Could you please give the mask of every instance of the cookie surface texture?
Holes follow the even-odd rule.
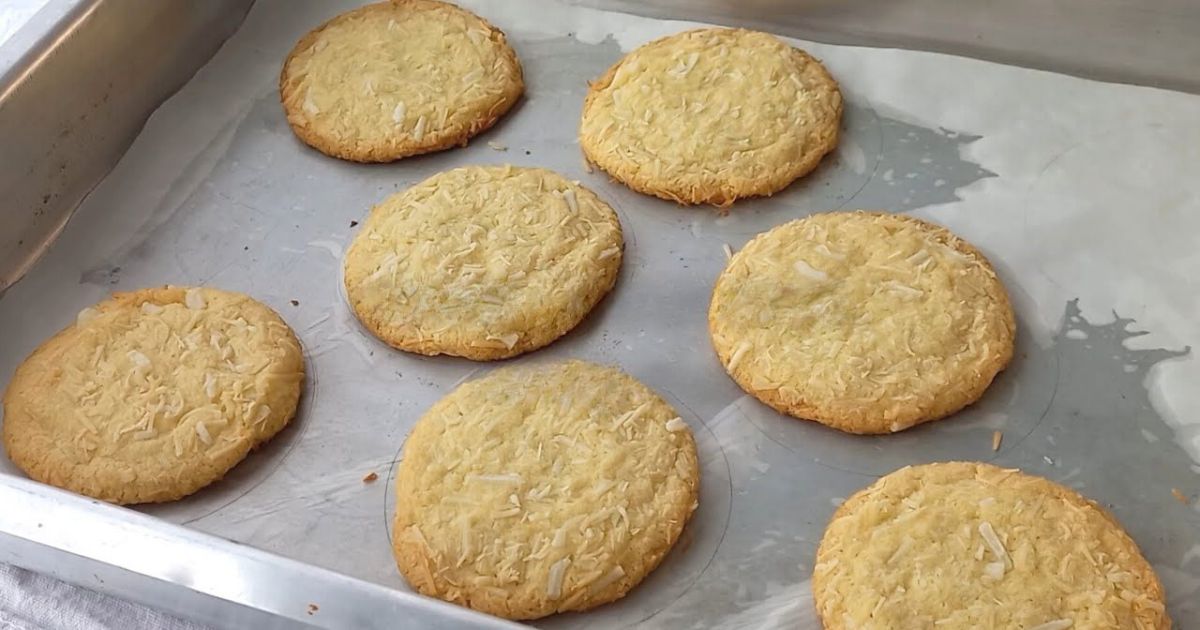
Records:
[[[304,379],[304,358],[295,335],[272,309],[243,295],[214,289],[167,287],[117,294],[81,312],[75,322],[41,345],[17,368],[4,397],[3,437],[6,451],[15,464],[36,480],[110,502],[124,504],[168,501],[181,498],[221,478],[253,449],[280,431],[295,414]]]
[[[374,208],[346,254],[344,265],[346,294],[359,320],[375,335],[398,349],[429,355],[448,354],[479,360],[504,359],[548,344],[578,324],[615,283],[622,259],[623,239],[617,214],[592,192],[550,171],[506,166],[461,168],[440,173],[405,191],[393,195]]]
[[[977,400],[1012,357],[1016,321],[1007,294],[989,263],[979,251],[939,226],[906,216],[866,212],[840,212],[815,215],[783,224],[755,238],[733,257],[715,285],[709,312],[710,335],[717,354],[729,375],[747,392],[781,412],[854,433],[887,433],[946,416]]]
[[[888,475],[851,497],[836,512],[818,549],[812,584],[818,613],[827,629],[944,628],[948,629],[1011,628],[1056,630],[1106,628],[1169,629],[1162,585],[1130,536],[1101,507],[1072,490],[1042,478],[981,463],[950,462],[905,468]]]
[[[668,403],[638,381],[616,369],[579,361],[505,368],[461,386],[434,405],[416,424],[404,447],[397,479],[393,547],[400,572],[418,592],[510,619],[533,619],[557,612],[584,610],[621,598],[655,568],[676,541],[698,502],[699,469],[695,443],[690,429]]]
[[[579,141],[587,159],[632,189],[681,203],[726,206],[739,197],[771,195],[814,169],[824,155],[837,145],[843,98],[836,83],[818,60],[769,34],[739,29],[712,28],[689,31],[653,41],[631,52],[592,83],[584,105]]]
[[[301,39],[286,60],[280,78],[280,96],[289,123],[299,139],[330,156],[360,162],[384,162],[465,144],[471,137],[490,127],[516,103],[524,88],[521,66],[503,33],[479,17],[452,4],[431,0],[397,0],[367,5],[335,17]]]

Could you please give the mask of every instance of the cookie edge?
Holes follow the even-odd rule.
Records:
[[[401,469],[396,472],[396,508],[390,520],[393,526],[392,545],[393,556],[404,579],[421,594],[514,621],[534,620],[565,612],[583,612],[621,599],[649,577],[678,543],[699,504],[701,477],[699,450],[693,431],[689,428],[687,435],[691,448],[681,448],[688,461],[690,485],[689,503],[671,503],[679,509],[678,527],[668,531],[667,543],[656,548],[641,576],[635,580],[628,574],[594,596],[584,598],[576,607],[547,610],[531,602],[523,606],[513,606],[514,601],[487,597],[473,598],[468,595],[464,601],[444,599],[433,577],[433,560],[419,544],[406,544],[399,535],[409,524],[400,522],[402,500],[400,478],[404,461],[408,459],[410,446],[422,422],[440,408],[461,385],[437,400],[423,415],[406,438],[400,465]],[[591,369],[601,370],[643,389],[668,408],[677,413],[674,405],[655,390],[619,367],[575,359],[501,368],[507,370],[533,370],[582,364]],[[467,382],[478,382],[496,372],[492,372]],[[423,574],[417,574],[417,566],[423,570]]]
[[[935,237],[941,243],[952,246],[959,252],[977,257],[979,261],[993,276],[992,284],[1001,300],[997,305],[1003,312],[1008,333],[1002,352],[994,355],[976,377],[958,380],[961,404],[941,402],[932,413],[908,413],[890,422],[875,421],[873,415],[854,416],[828,413],[819,406],[802,400],[787,401],[774,390],[757,390],[752,386],[753,374],[747,369],[736,369],[731,372],[728,366],[733,349],[720,346],[717,341],[717,333],[720,326],[716,319],[718,302],[717,291],[732,263],[726,265],[714,284],[710,300],[708,323],[710,342],[724,370],[743,391],[775,410],[798,419],[812,421],[844,432],[865,435],[879,435],[897,433],[922,424],[946,418],[979,401],[998,375],[1009,365],[1015,353],[1016,333],[1016,318],[1007,289],[986,256],[972,244],[941,225],[910,216],[880,211],[855,210],[824,213],[794,220],[774,227],[755,236],[751,243],[784,226],[819,216],[860,214],[888,218],[913,225]],[[903,425],[895,431],[889,427],[897,424]],[[969,383],[971,387],[961,387],[962,383]]]
[[[573,321],[554,321],[557,325],[537,327],[525,332],[512,348],[478,346],[467,343],[448,343],[444,339],[427,337],[423,338],[388,332],[384,322],[363,312],[362,301],[353,297],[346,269],[350,263],[350,253],[362,232],[354,238],[343,261],[343,283],[347,301],[357,320],[376,338],[395,349],[425,356],[449,355],[476,361],[495,361],[511,358],[546,347],[569,333],[587,320],[614,289],[624,262],[625,240],[624,230],[619,216],[614,208],[592,190],[550,169],[509,165],[469,165],[438,172],[406,189],[390,195],[374,206],[369,214],[375,214],[388,200],[404,195],[412,188],[422,185],[430,179],[458,170],[502,168],[506,166],[515,171],[528,171],[553,175],[584,194],[592,196],[597,204],[608,210],[616,231],[619,253],[604,260],[603,273],[579,301],[584,307],[580,316]],[[559,311],[556,316],[566,315],[566,311]]]
[[[771,33],[740,28],[706,27],[687,30],[650,41],[626,54],[597,79],[589,82],[589,89],[584,101],[578,138],[586,162],[601,169],[616,181],[637,192],[650,195],[683,205],[710,205],[725,209],[741,198],[768,197],[784,189],[815,170],[825,156],[834,150],[839,144],[844,107],[840,86],[821,61],[804,50],[791,45]],[[608,161],[598,152],[595,145],[601,139],[583,132],[583,123],[601,94],[611,83],[620,67],[635,53],[690,34],[711,31],[729,31],[766,34],[774,37],[790,49],[791,54],[799,65],[812,64],[818,69],[823,81],[836,96],[836,112],[827,141],[806,152],[801,160],[794,162],[790,170],[774,169],[769,176],[743,182],[736,186],[707,188],[690,191],[675,187],[665,180],[641,176],[642,169],[623,161]]]
[[[821,596],[829,588],[825,581],[826,574],[818,569],[830,552],[826,545],[826,537],[834,523],[846,516],[869,498],[884,480],[901,473],[911,474],[917,470],[943,469],[964,474],[969,471],[977,478],[983,473],[996,475],[1008,472],[1036,483],[1041,491],[1049,493],[1075,506],[1092,509],[1109,523],[1112,528],[1123,540],[1125,549],[1134,551],[1131,555],[1141,562],[1142,576],[1148,584],[1147,595],[1164,605],[1164,612],[1160,613],[1160,630],[1171,630],[1171,619],[1165,611],[1166,601],[1165,590],[1160,579],[1136,542],[1115,517],[1098,503],[1072,489],[1044,477],[1027,473],[1019,469],[1005,469],[990,463],[970,461],[948,461],[906,466],[881,477],[869,485],[858,490],[838,507],[827,523],[814,558],[811,586],[814,608],[824,628],[831,630],[841,630],[845,628],[840,618],[828,618],[822,613]]]
[[[76,329],[77,323],[73,321],[40,343],[15,369],[3,395],[4,421],[0,428],[5,452],[12,463],[32,480],[80,495],[118,505],[139,505],[177,501],[219,481],[250,454],[284,430],[296,417],[304,390],[307,370],[303,346],[294,330],[272,307],[244,293],[209,287],[193,287],[165,285],[114,293],[90,306],[102,312],[123,308],[133,308],[145,302],[160,304],[182,302],[188,289],[197,288],[219,292],[246,300],[263,308],[288,330],[300,351],[299,360],[301,379],[290,397],[294,402],[277,427],[258,436],[244,448],[232,449],[226,457],[211,461],[211,468],[219,473],[195,477],[191,482],[164,486],[154,489],[135,489],[132,493],[122,492],[128,486],[99,484],[94,492],[72,481],[70,472],[61,473],[61,467],[29,451],[11,421],[16,403],[16,392],[21,386],[25,365],[36,357],[52,348],[52,342],[62,343],[62,339]],[[17,413],[19,426],[24,420],[23,410]]]
[[[523,94],[525,88],[523,68],[505,33],[485,19],[471,11],[442,0],[385,0],[342,12],[313,29],[300,38],[286,57],[279,76],[280,101],[290,128],[303,143],[330,157],[358,163],[389,163],[405,158],[467,145],[469,140],[492,127],[515,106]],[[506,83],[508,88],[486,113],[455,133],[428,133],[419,141],[406,140],[397,144],[383,145],[377,142],[364,148],[360,148],[329,139],[300,123],[307,121],[306,113],[293,104],[300,101],[288,82],[291,65],[297,55],[314,45],[323,31],[352,15],[397,8],[402,5],[422,5],[446,11],[457,11],[477,20],[488,29],[489,36],[498,44],[502,56],[512,71]]]

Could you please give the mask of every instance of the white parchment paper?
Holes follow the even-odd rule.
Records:
[[[113,174],[84,202],[56,245],[29,275],[0,298],[0,330],[21,332],[0,337],[0,380],[35,346],[108,292],[164,283],[211,285],[249,293],[275,307],[297,330],[308,352],[311,378],[300,415],[290,428],[218,484],[184,501],[144,509],[163,518],[395,588],[405,588],[389,554],[390,477],[403,440],[421,412],[460,381],[492,368],[463,361],[409,356],[388,349],[358,328],[338,292],[340,257],[368,208],[384,196],[444,169],[471,163],[509,163],[553,168],[593,189],[619,210],[627,237],[626,263],[616,290],[579,330],[524,361],[577,357],[617,364],[670,398],[699,437],[703,474],[701,506],[681,541],[656,572],[622,601],[585,614],[559,616],[537,623],[545,627],[816,628],[809,583],[813,555],[827,519],[845,497],[901,465],[948,459],[979,459],[1022,468],[1067,484],[1108,506],[1136,539],[1167,585],[1171,613],[1179,623],[1200,619],[1200,365],[1188,349],[1200,341],[1200,98],[926,53],[795,43],[822,59],[842,86],[848,103],[843,144],[815,173],[770,199],[739,202],[724,216],[709,208],[683,208],[631,192],[584,167],[574,136],[586,83],[641,42],[696,26],[528,0],[463,1],[508,33],[525,67],[528,91],[518,109],[469,147],[386,165],[352,165],[321,156],[294,140],[279,109],[276,83],[281,61],[300,35],[354,2],[259,0],[242,28],[192,81],[158,110]],[[945,421],[880,439],[849,436],[780,416],[745,396],[725,376],[708,346],[705,318],[710,287],[725,264],[723,244],[738,248],[759,231],[807,214],[851,207],[907,212],[943,224],[981,248],[996,265],[1012,296],[1020,323],[1017,357],[980,403]],[[991,450],[991,434],[1006,435],[999,453]],[[379,471],[380,484],[360,482],[369,471]],[[487,148],[488,139],[510,147],[504,153]],[[2,459],[0,472],[20,474]]]

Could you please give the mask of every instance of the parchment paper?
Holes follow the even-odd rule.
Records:
[[[1184,628],[1200,617],[1200,366],[1188,349],[1200,334],[1200,97],[1090,81],[941,55],[794,42],[824,60],[847,96],[844,141],[815,173],[770,199],[737,203],[725,217],[710,208],[683,208],[634,193],[585,168],[574,137],[586,84],[635,45],[694,26],[528,0],[464,1],[509,34],[526,69],[528,94],[511,115],[467,148],[385,165],[354,165],[324,157],[295,141],[279,108],[276,84],[281,61],[300,35],[353,2],[259,0],[242,28],[189,84],[160,108],[113,174],[86,200],[60,239],[32,273],[0,298],[0,377],[4,381],[35,346],[108,292],[166,283],[210,285],[250,293],[280,311],[305,342],[311,374],[301,413],[291,427],[218,484],[184,501],[144,509],[166,519],[389,586],[405,589],[390,556],[387,527],[391,479],[401,442],[422,411],[458,383],[495,367],[453,359],[420,358],[388,349],[357,327],[340,294],[340,256],[371,204],[440,170],[478,162],[551,167],[593,189],[618,210],[627,234],[626,261],[616,290],[577,331],[523,361],[578,357],[619,365],[676,403],[699,438],[703,469],[701,508],[665,563],[625,600],[592,612],[544,619],[542,627],[816,627],[808,581],[823,526],[839,502],[880,475],[907,464],[953,459],[994,461],[1066,483],[1108,506],[1139,543],[1167,585],[1171,613]],[[708,344],[705,317],[711,285],[725,264],[722,244],[738,248],[754,234],[796,217],[846,207],[908,212],[943,224],[980,247],[995,264],[1012,295],[1020,323],[1017,357],[980,403],[951,419],[884,438],[853,437],[778,415],[744,395],[724,374]],[[1006,436],[998,454],[990,449],[995,429]],[[381,481],[364,485],[361,477],[374,470]],[[20,474],[4,459],[0,471]]]

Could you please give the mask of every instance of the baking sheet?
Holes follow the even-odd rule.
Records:
[[[466,148],[384,165],[357,165],[326,158],[295,141],[279,108],[276,83],[281,61],[298,37],[352,2],[259,0],[242,28],[188,85],[160,108],[114,172],[86,200],[57,243],[29,275],[0,298],[0,380],[37,344],[109,292],[167,283],[209,285],[248,293],[275,307],[300,334],[311,371],[301,412],[292,426],[218,484],[183,501],[142,511],[293,558],[396,588],[406,588],[392,563],[387,532],[394,463],[405,435],[425,408],[460,382],[495,367],[456,359],[416,357],[388,349],[360,329],[340,296],[340,257],[371,204],[436,172],[467,164],[508,163],[552,168],[589,186],[618,210],[627,236],[625,263],[616,290],[578,330],[520,362],[578,357],[618,365],[670,398],[696,432],[702,455],[702,502],[679,545],[656,572],[624,600],[589,613],[557,616],[537,626],[816,627],[807,580],[823,526],[840,501],[881,474],[906,464],[949,459],[996,461],[1064,482],[1109,506],[1143,548],[1167,585],[1171,613],[1184,628],[1200,614],[1200,368],[1188,348],[1199,336],[1200,202],[1200,97],[1108,84],[932,54],[796,43],[824,59],[848,99],[843,143],[814,174],[771,199],[738,203],[724,216],[709,208],[683,208],[634,193],[585,168],[574,138],[586,82],[643,41],[694,26],[528,0],[463,1],[509,33],[526,70],[527,96],[507,118]],[[708,345],[705,318],[710,288],[725,262],[722,244],[738,248],[754,234],[795,217],[838,208],[887,208],[943,223],[987,252],[1011,292],[1020,323],[1017,358],[979,404],[951,419],[885,438],[854,437],[780,416],[742,394],[725,376]],[[990,449],[996,429],[1006,436],[998,454]],[[374,485],[360,481],[370,471],[381,475]],[[0,471],[17,474],[6,459]]]

